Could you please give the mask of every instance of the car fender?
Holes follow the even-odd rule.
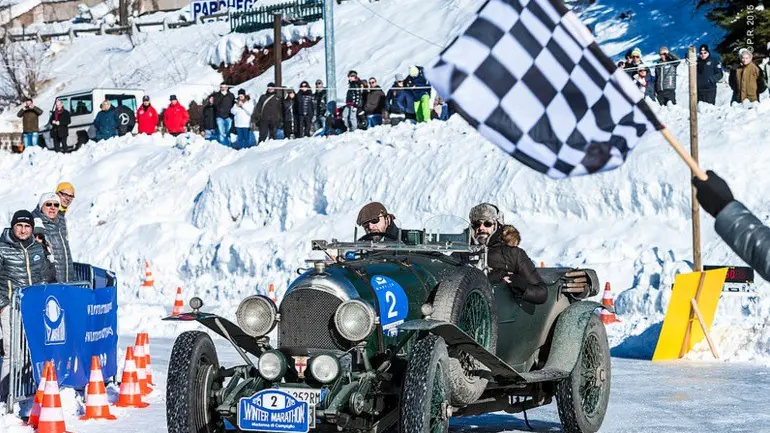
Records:
[[[551,349],[545,367],[540,371],[562,372],[565,377],[571,373],[577,362],[582,346],[584,333],[591,317],[597,309],[608,309],[599,303],[591,301],[583,301],[574,303],[567,308],[558,316],[551,345]]]

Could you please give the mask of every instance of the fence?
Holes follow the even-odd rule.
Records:
[[[296,1],[255,8],[240,12],[234,12],[230,14],[230,27],[232,32],[247,33],[273,28],[274,14],[279,13],[282,15],[282,19],[291,23],[305,23],[319,20],[323,18],[323,11],[324,7],[322,2],[315,0],[298,0]]]
[[[197,21],[179,21],[175,22],[165,19],[161,22],[151,22],[135,23],[131,25],[109,27],[104,24],[98,27],[79,29],[70,28],[68,32],[52,33],[41,33],[39,32],[16,34],[5,33],[11,42],[15,42],[33,40],[40,42],[46,41],[57,38],[68,37],[71,41],[80,35],[91,33],[100,35],[113,34],[130,34],[141,32],[142,28],[161,27],[163,31],[179,28],[188,27],[197,24],[201,24],[205,21],[215,19],[228,17],[227,11],[215,14],[198,16]]]
[[[5,413],[13,413],[15,404],[27,400],[35,394],[37,389],[27,338],[24,329],[21,314],[21,300],[23,288],[13,291],[10,307],[10,328],[11,332],[10,345],[10,353],[5,355],[3,362],[9,362],[9,390]],[[113,272],[95,268],[89,264],[74,263],[75,273],[75,282],[67,283],[69,285],[92,289],[117,286],[117,280]],[[31,407],[20,407],[20,415]]]

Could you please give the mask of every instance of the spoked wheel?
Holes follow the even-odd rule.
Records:
[[[173,347],[168,370],[167,400],[167,425],[169,433],[224,433],[225,429],[224,422],[215,409],[218,404],[217,391],[222,389],[222,380],[218,376],[219,365],[214,345],[208,334],[197,331],[186,331],[178,337]]]
[[[462,270],[458,276],[442,283],[435,294],[433,305],[434,309],[433,318],[455,324],[472,337],[483,347],[491,353],[495,353],[497,344],[497,312],[494,305],[492,291],[486,276],[479,270],[472,268]],[[485,390],[488,380],[479,374],[487,368],[466,352],[460,352],[449,358],[449,371],[452,402],[459,405],[466,405],[475,402]]]
[[[445,342],[442,338],[430,334],[417,342],[412,350],[404,379],[400,404],[400,414],[399,433],[446,433],[449,429],[450,407],[450,390],[448,372],[448,354]]]
[[[565,433],[592,433],[598,431],[603,421],[609,400],[611,377],[610,353],[605,328],[598,316],[592,315],[583,337],[582,348],[578,360],[570,376],[557,382],[556,393],[558,411]]]

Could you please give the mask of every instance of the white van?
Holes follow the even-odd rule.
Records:
[[[76,150],[89,140],[95,138],[95,130],[92,123],[100,110],[101,103],[106,99],[116,108],[118,119],[118,135],[124,135],[129,132],[136,133],[136,124],[135,113],[145,93],[142,89],[136,89],[94,88],[60,94],[55,98],[62,101],[64,108],[70,112],[71,118],[67,143],[70,147],[74,144]],[[44,141],[46,148],[53,149],[53,142],[50,136],[51,126],[50,119],[43,128],[40,139]],[[56,105],[50,109],[52,113]]]

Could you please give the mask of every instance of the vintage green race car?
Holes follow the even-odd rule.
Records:
[[[312,248],[328,253],[330,260],[317,260],[289,286],[279,306],[263,295],[245,298],[236,311],[237,325],[216,315],[201,312],[202,302],[198,297],[190,300],[192,311],[168,320],[195,320],[230,341],[244,360],[241,366],[221,367],[210,335],[199,331],[184,332],[175,341],[168,370],[167,419],[169,433],[223,432],[227,423],[241,431],[288,433],[327,431],[381,432],[393,428],[405,433],[448,432],[450,418],[499,411],[514,413],[548,404],[555,398],[565,432],[596,432],[602,424],[608,402],[611,376],[610,356],[605,329],[597,314],[600,304],[579,299],[597,294],[599,284],[594,270],[579,271],[588,281],[585,293],[566,293],[569,269],[545,268],[538,269],[549,288],[548,302],[538,306],[518,301],[507,287],[492,287],[485,274],[486,248],[470,245],[465,234],[432,234],[422,230],[404,232],[402,238],[376,242],[372,236],[352,243],[313,241]],[[268,336],[277,334],[275,344]]]

